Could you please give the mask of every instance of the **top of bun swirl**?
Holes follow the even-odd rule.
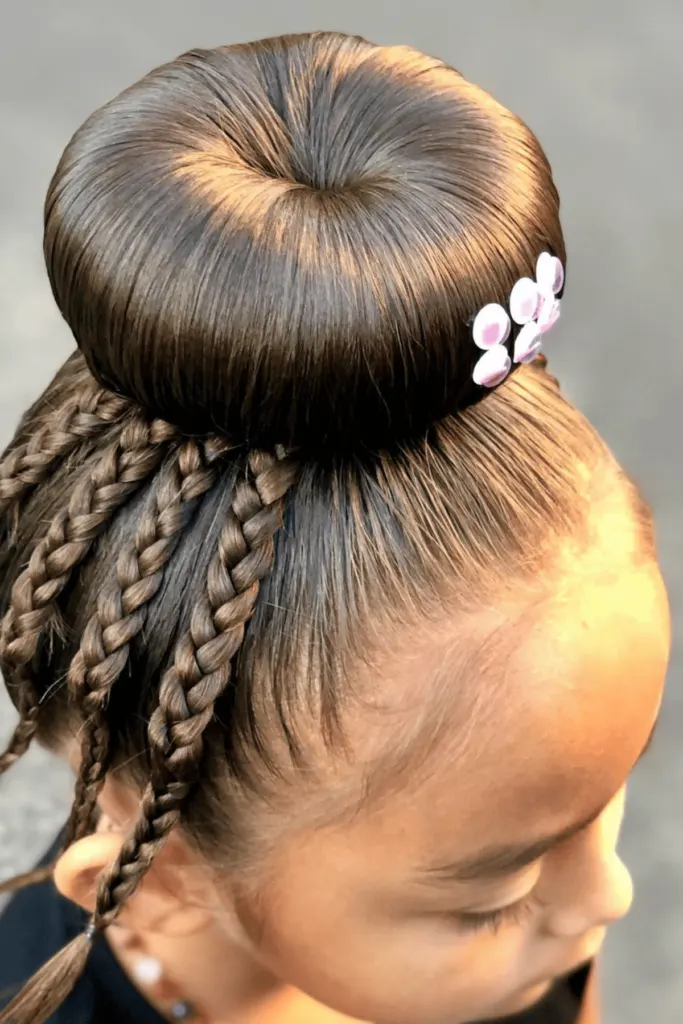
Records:
[[[556,192],[548,163],[534,135],[518,118],[442,62],[406,47],[378,47],[356,36],[314,32],[189,53],[153,71],[89,118],[70,141],[52,180],[45,207],[45,255],[54,296],[92,370],[101,381],[191,434],[218,432],[255,447],[292,446],[313,452],[376,448],[422,433],[434,422],[477,401],[483,393],[470,376],[479,354],[471,339],[471,319],[486,302],[505,302],[515,280],[533,272],[538,254],[547,249],[565,259]]]

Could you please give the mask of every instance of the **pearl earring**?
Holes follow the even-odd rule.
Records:
[[[149,956],[145,956],[138,959],[133,966],[133,973],[135,978],[138,983],[144,986],[151,987],[157,985],[161,980],[163,976],[163,967],[161,963],[158,959]]]
[[[132,970],[135,979],[141,986],[151,988],[155,987],[162,981],[164,972],[162,963],[156,958],[149,956],[144,956],[137,959],[134,964]],[[173,1021],[190,1021],[196,1016],[192,1005],[181,998],[172,1002],[168,1012]]]

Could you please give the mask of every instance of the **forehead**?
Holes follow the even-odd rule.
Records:
[[[474,657],[469,665],[454,656],[449,681],[449,653],[458,650],[446,628],[432,643],[423,660],[427,673],[439,665],[441,691],[451,686],[454,694],[432,753],[412,784],[392,795],[372,818],[387,842],[394,829],[408,858],[422,859],[437,851],[449,856],[474,855],[481,846],[503,842],[523,842],[570,827],[608,803],[623,785],[647,739],[658,712],[669,652],[669,624],[666,594],[657,569],[629,569],[609,579],[585,580],[582,585],[542,602],[522,618],[499,628],[476,649],[487,657]],[[424,720],[429,718],[429,683],[423,680]],[[415,687],[414,663],[408,671]]]

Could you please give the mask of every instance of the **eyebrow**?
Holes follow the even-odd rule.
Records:
[[[432,866],[421,872],[421,879],[431,884],[444,884],[456,882],[468,882],[500,878],[519,871],[533,863],[555,846],[567,841],[586,829],[598,819],[605,809],[604,805],[586,819],[552,835],[543,837],[531,843],[506,844],[488,847],[474,856],[451,863]],[[640,762],[651,746],[656,732],[658,718],[636,763]]]

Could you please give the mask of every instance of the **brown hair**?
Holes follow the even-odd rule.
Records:
[[[615,465],[607,449],[537,360],[490,393],[473,384],[472,317],[487,302],[505,302],[514,281],[532,272],[542,250],[566,258],[549,164],[533,135],[520,120],[442,62],[405,47],[379,47],[353,35],[313,33],[189,53],[154,71],[90,117],[68,144],[49,189],[45,212],[45,256],[53,293],[79,347],[24,418],[0,465],[0,607],[4,614],[0,656],[20,722],[0,765],[2,771],[25,751],[33,736],[56,751],[81,735],[81,760],[66,844],[94,829],[100,788],[115,765],[142,794],[139,817],[116,862],[101,880],[90,930],[50,961],[0,1016],[0,1024],[41,1024],[63,1000],[84,966],[93,932],[110,924],[143,876],[170,830],[180,824],[197,847],[238,867],[256,856],[251,810],[282,779],[282,750],[295,767],[307,762],[300,721],[313,715],[329,748],[342,742],[350,665],[368,654],[381,623],[427,615],[447,594],[464,604],[485,601],[503,581],[531,579],[550,565],[562,540],[587,543],[593,471]]]

